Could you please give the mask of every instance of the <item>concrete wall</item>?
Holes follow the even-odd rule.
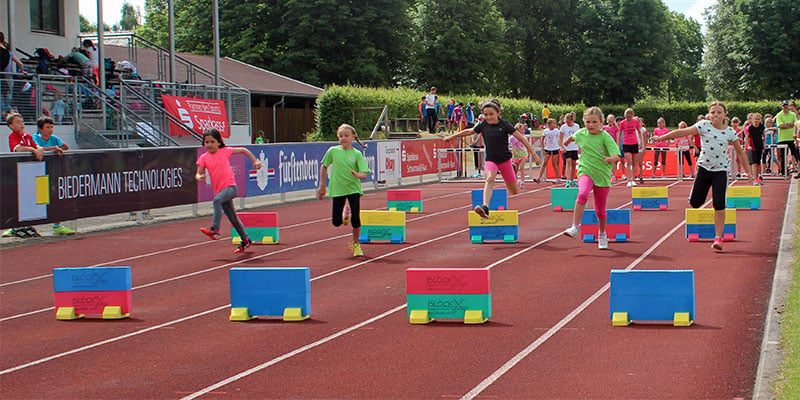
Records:
[[[65,55],[74,47],[78,45],[79,19],[78,0],[59,0],[61,4],[61,30],[58,34],[37,32],[31,32],[29,0],[0,0],[0,29],[6,36],[6,41],[11,42],[14,48],[18,48],[30,54],[40,47],[47,48],[54,56]],[[14,32],[9,31],[9,16],[13,18]],[[13,15],[9,15],[9,1],[13,1]]]

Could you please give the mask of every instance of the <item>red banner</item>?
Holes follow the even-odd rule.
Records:
[[[218,130],[222,136],[226,138],[230,137],[230,132],[226,108],[224,101],[219,100],[185,97],[171,96],[162,94],[162,99],[166,110],[200,135],[208,128],[214,128]],[[170,123],[170,135],[173,136],[190,134],[176,124]]]
[[[402,177],[417,176],[425,174],[437,173],[439,171],[438,163],[441,163],[441,171],[455,171],[457,167],[457,160],[456,153],[450,152],[440,160],[437,158],[441,155],[438,150],[442,148],[453,148],[453,143],[438,140],[410,140],[401,142],[401,153]]]

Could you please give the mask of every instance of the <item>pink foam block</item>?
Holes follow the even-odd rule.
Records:
[[[725,242],[734,241],[735,239],[734,234],[730,233],[727,233],[723,234],[723,241]]]
[[[660,204],[659,206],[659,210],[667,210],[668,208],[669,207],[665,204]]]
[[[422,195],[421,190],[417,189],[392,189],[387,191],[387,201],[422,201]]]
[[[278,227],[278,213],[274,212],[251,212],[247,213],[236,213],[245,228],[251,228]]]
[[[124,290],[122,291],[83,291],[61,292],[54,292],[54,301],[56,310],[61,307],[75,307],[75,314],[102,314],[105,306],[120,306],[123,314],[130,313],[132,308],[132,301],[131,290]]]
[[[627,239],[630,240],[630,224],[606,224],[606,234],[609,239],[615,239],[618,234],[624,234]],[[598,237],[599,229],[599,225],[589,225],[585,224],[580,226],[581,238],[585,235],[592,235],[596,238]]]
[[[485,268],[410,268],[406,270],[406,276],[407,294],[486,294],[490,293],[490,280],[489,269]]]
[[[560,212],[563,210],[562,207],[563,206],[554,206],[553,209],[553,211]]]
[[[687,236],[687,240],[691,242],[698,242],[699,240],[699,234],[690,234]]]
[[[642,206],[637,204],[638,205],[634,205],[633,208],[634,210],[638,211],[642,210]]]

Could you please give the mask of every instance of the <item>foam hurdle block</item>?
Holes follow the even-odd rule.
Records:
[[[609,313],[614,326],[623,326],[625,321],[672,321],[675,326],[688,326],[695,318],[695,295],[694,270],[612,270],[610,281],[610,309]]]
[[[607,209],[606,231],[607,237],[617,242],[624,242],[629,240],[631,233],[631,209]],[[599,222],[594,209],[585,209],[581,219],[581,233],[584,242],[595,242],[599,232]]]
[[[551,208],[554,211],[561,211],[574,210],[575,203],[578,193],[578,188],[550,188]]]
[[[761,205],[761,186],[731,186],[727,188],[726,195],[726,208],[742,208],[754,210],[760,209]]]
[[[362,226],[359,238],[359,243],[368,243],[374,240],[388,240],[392,243],[404,243],[406,235],[406,214],[402,211],[390,211],[362,210],[360,213]]]
[[[490,293],[490,277],[488,268],[408,268],[406,271],[406,281],[407,293],[416,294],[481,294]]]
[[[391,211],[403,211],[417,213],[422,212],[422,191],[419,189],[391,189],[387,191],[387,208]]]
[[[686,224],[685,225],[685,237],[690,241],[709,240],[713,240],[715,236],[714,214],[715,210],[707,208],[696,209],[688,208],[685,211]],[[728,241],[734,240],[736,236],[736,209],[725,209],[725,224],[723,230],[723,239],[727,234]]]
[[[292,310],[288,313],[295,318],[306,317],[311,314],[310,293],[310,272],[308,267],[250,267],[246,268],[231,268],[229,273],[231,300],[231,321],[246,320],[253,316],[279,316],[284,317],[287,309],[300,308],[299,314],[296,310]]]
[[[517,210],[498,210],[490,212],[488,218],[483,218],[473,211],[468,212],[469,235],[472,243],[481,243],[497,240],[506,243],[515,243],[519,237],[519,223]]]
[[[98,291],[118,291],[131,289],[131,280],[130,267],[126,266],[111,266],[107,267],[76,267],[54,268],[53,273],[54,291],[59,292]]]
[[[408,268],[406,272],[407,310],[410,324],[426,324],[437,318],[452,319],[463,319],[465,324],[480,324],[486,322],[491,315],[491,301],[489,268]]]
[[[490,210],[508,210],[508,195],[506,189],[493,189],[489,205],[487,205]],[[476,189],[471,191],[472,208],[474,209],[476,206],[483,205],[483,189]]]
[[[64,320],[80,318],[87,314],[94,315],[100,315],[105,319],[113,319],[129,317],[132,307],[132,299],[130,267],[116,266],[118,267],[79,267],[59,268],[53,269],[54,303],[57,319]]]
[[[636,210],[652,209],[657,210],[664,210],[668,209],[668,187],[632,187],[631,192],[633,209]]]
[[[279,241],[279,236],[278,213],[274,212],[243,212],[237,214],[248,236],[255,244],[277,244]],[[231,239],[233,244],[237,245],[241,243],[241,238],[235,229],[231,227]]]

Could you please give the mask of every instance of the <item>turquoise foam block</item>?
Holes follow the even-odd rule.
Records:
[[[482,310],[484,319],[491,317],[491,293],[486,294],[407,294],[407,317],[412,310],[427,310],[429,318],[456,319],[463,319],[464,315],[467,310]]]
[[[488,205],[490,210],[498,210],[502,207],[504,210],[508,210],[508,195],[506,189],[493,189],[492,196]],[[475,208],[476,206],[483,205],[483,190],[479,189],[471,190],[472,208]]]
[[[382,226],[362,225],[359,237],[359,242],[363,243],[367,243],[374,240],[388,240],[394,243],[405,243],[406,227],[404,226]]]
[[[469,232],[470,238],[477,236],[481,236],[483,241],[490,240],[495,240],[506,241],[506,236],[513,236],[515,240],[518,240],[519,234],[519,230],[518,226],[474,226],[469,228]]]
[[[261,242],[264,237],[272,237],[275,242],[279,241],[279,227],[244,227],[245,231],[250,239],[256,242]],[[238,232],[233,228],[231,228],[231,237],[239,237]]]
[[[578,193],[578,188],[551,188],[550,191],[551,205],[551,209],[557,206],[561,207],[565,210],[570,210],[574,209],[575,203]]]
[[[659,209],[661,205],[668,206],[668,198],[632,198],[632,206],[640,205],[642,209]]]
[[[689,312],[691,321],[695,319],[695,297],[694,270],[612,270],[610,280],[610,307],[609,318],[616,312],[627,312],[629,320],[648,321],[672,321],[676,312]]]
[[[752,197],[727,197],[726,200],[726,208],[737,208],[756,209],[760,209],[761,205],[761,198]]]
[[[108,267],[75,267],[57,268],[53,270],[54,291],[59,292],[92,291],[122,291],[131,289],[131,272],[129,266],[110,266]]]
[[[698,234],[699,239],[714,239],[715,235],[715,228],[714,224],[685,224],[685,236],[687,239],[690,234]],[[736,224],[725,224],[723,230],[723,234],[731,234],[736,236]]]
[[[422,200],[387,200],[387,208],[390,209],[394,208],[398,211],[405,211],[407,212],[411,210],[411,208],[416,207],[420,211],[422,211]]]

